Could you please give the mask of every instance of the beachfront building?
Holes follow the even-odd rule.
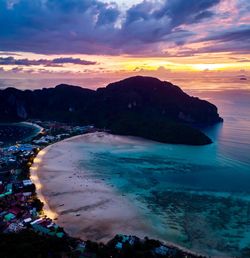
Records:
[[[34,230],[35,231],[41,234],[53,236],[57,236],[58,238],[62,238],[65,234],[62,229],[57,224],[53,223],[51,219],[45,218],[40,218],[36,220],[30,223],[30,224]]]

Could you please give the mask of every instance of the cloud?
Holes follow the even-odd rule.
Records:
[[[49,67],[60,67],[64,65],[64,64],[68,64],[87,65],[93,65],[97,64],[97,62],[82,60],[84,59],[67,57],[61,58],[56,58],[51,60],[45,59],[34,60],[24,59],[15,59],[14,57],[8,56],[10,57],[0,57],[0,65],[10,65],[29,66],[39,66],[41,65]]]
[[[143,43],[158,42],[165,42],[163,41],[174,42],[177,44],[182,44],[191,36],[195,34],[189,31],[180,29],[179,26],[187,24],[198,23],[204,19],[212,17],[214,13],[208,9],[218,4],[221,0],[188,0],[190,1],[183,0],[153,1],[146,1],[146,0],[141,3],[133,6],[127,11],[126,20],[122,28],[122,31],[126,38],[130,40],[136,39]]]
[[[6,55],[11,56],[20,56],[20,54],[13,52],[14,53],[10,52],[0,52],[0,55],[3,55],[8,56]]]
[[[20,59],[15,59],[14,57],[8,56],[10,57],[0,57],[0,65],[21,65],[26,66],[37,65],[41,65],[45,63],[45,60],[36,60]]]
[[[19,67],[15,67],[11,69],[11,72],[16,73],[23,72],[23,69]]]
[[[163,66],[159,66],[157,69],[157,72],[161,72],[159,73],[163,72],[163,73],[167,72],[171,72],[171,69],[168,69]]]
[[[182,24],[189,24],[196,23],[206,18],[212,17],[214,13],[208,9],[218,4],[219,4],[220,0],[187,0],[189,1],[181,0],[170,0],[168,1],[164,1],[164,4],[162,8],[155,14],[158,18],[160,17],[169,16],[171,19],[171,24],[174,28],[175,27]]]
[[[246,24],[249,18],[250,5],[248,0],[190,0],[142,0],[131,6],[126,11],[119,9],[118,5],[111,1],[97,0],[1,0],[0,5],[1,14],[0,19],[0,50],[8,52],[13,51],[68,55],[75,54],[99,54],[118,55],[125,54],[141,56],[152,56],[179,57],[192,56],[200,53],[223,52],[249,53],[250,37],[250,26]],[[18,59],[11,58],[11,53],[8,57],[0,58],[0,63],[28,66],[39,65],[59,67],[65,64],[94,65],[97,63],[75,58],[61,58],[52,60],[42,59],[38,60]],[[187,45],[191,43],[205,43],[209,43],[192,48]],[[171,48],[177,48],[184,46],[183,50],[171,52]]]
[[[185,44],[195,33],[192,28],[183,30],[179,27],[199,23],[207,19],[211,19],[215,12],[211,9],[218,4],[220,0],[146,0],[132,6],[124,14],[115,3],[108,3],[98,0],[38,0],[34,1],[30,0],[1,0],[0,5],[1,14],[0,17],[0,37],[1,39],[0,50],[5,51],[15,51],[30,52],[46,54],[106,54],[115,55],[124,53],[128,54],[156,52],[161,52],[161,44],[165,43],[178,44]]]
[[[170,51],[165,51],[164,54],[165,57],[186,57],[195,56],[195,52],[194,54],[195,51],[192,49],[178,49],[180,50],[173,52],[175,53],[168,52]]]
[[[206,42],[210,43],[209,46],[203,47],[196,49],[195,53],[201,53],[222,52],[232,52],[240,54],[249,54],[250,52],[250,26],[235,26],[227,29],[222,32],[217,30],[212,32],[208,36],[198,40],[197,42]]]
[[[96,62],[83,60],[79,58],[76,58],[66,57],[64,58],[57,58],[52,60],[51,62],[54,64],[65,64],[70,63],[70,64],[87,65],[94,65],[98,63]]]
[[[215,33],[215,35],[208,36],[208,37],[204,39],[205,41],[216,40],[221,42],[236,41],[250,41],[250,26],[239,26],[241,27],[236,27],[228,29],[227,31],[221,32],[222,31]]]
[[[245,62],[250,63],[250,59],[243,59],[236,61],[239,62],[244,63]]]

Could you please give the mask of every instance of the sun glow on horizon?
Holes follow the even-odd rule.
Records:
[[[202,64],[194,64],[190,66],[195,70],[201,71],[208,70],[212,71],[219,70],[225,70],[233,66],[232,64],[228,63],[229,64],[223,63],[225,64],[216,63],[210,64],[212,63],[207,63]]]
[[[246,55],[238,55],[236,59],[232,53],[213,53],[213,55],[203,54],[192,56],[175,57],[174,54],[168,57],[156,56],[147,56],[115,55],[116,56],[104,55],[49,55],[21,52],[16,52],[13,59],[25,62],[29,61],[35,61],[36,66],[31,62],[31,65],[0,65],[0,77],[8,83],[9,78],[12,78],[7,87],[16,85],[12,83],[16,79],[19,88],[27,89],[29,88],[53,87],[58,84],[65,83],[82,86],[82,87],[94,89],[105,86],[110,83],[134,76],[138,75],[156,77],[162,80],[172,81],[178,85],[178,79],[202,78],[209,76],[230,78],[237,81],[237,77],[242,75],[250,78],[250,58]],[[77,63],[68,63],[52,66],[50,67],[39,63],[40,60],[50,62],[58,59],[75,60]],[[94,62],[94,64],[88,65],[77,64],[79,60],[84,60]],[[45,154],[45,149],[39,152],[40,157]],[[242,87],[249,87],[246,80]],[[3,58],[8,58],[8,53],[5,54]],[[35,170],[36,168],[30,168]]]

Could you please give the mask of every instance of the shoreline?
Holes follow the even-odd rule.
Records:
[[[79,157],[75,151],[72,155],[70,148],[67,147],[67,142],[78,141],[83,138],[84,140],[88,134],[73,137],[51,145],[41,151],[34,160],[34,164],[31,168],[32,173],[31,178],[38,190],[38,198],[45,202],[44,214],[49,217],[56,219],[58,225],[62,227],[72,236],[97,241],[108,242],[115,234],[120,233],[129,234],[135,232],[140,237],[144,237],[150,228],[147,224],[137,212],[129,201],[125,197],[121,196],[110,187],[105,184],[100,180],[96,180],[91,178],[86,171],[76,167],[72,158],[73,155],[78,161]],[[63,148],[58,149],[58,144],[64,144]]]
[[[44,128],[40,126],[37,124],[31,122],[27,122],[23,121],[24,122],[10,122],[0,123],[0,126],[14,126],[21,127],[27,129],[31,129],[34,131],[27,136],[26,137],[22,137],[14,142],[7,142],[1,141],[0,144],[1,142],[0,146],[2,146],[2,145],[6,147],[7,146],[18,143],[28,143],[32,144],[31,142],[33,138],[37,136],[41,133],[43,132]]]
[[[23,121],[24,122],[19,122],[19,124],[21,124],[25,126],[36,128],[36,129],[40,131],[34,132],[36,133],[24,139],[24,141],[28,142],[29,141],[33,139],[35,137],[43,132],[44,128],[40,126],[37,124],[31,122],[27,122]]]
[[[58,214],[53,211],[52,210],[49,205],[43,194],[41,189],[43,187],[37,174],[38,167],[41,160],[44,155],[50,150],[52,146],[59,144],[57,143],[62,143],[67,141],[69,140],[73,140],[81,137],[86,134],[81,134],[83,135],[78,135],[64,139],[60,141],[50,144],[39,151],[34,159],[32,164],[30,168],[30,178],[35,185],[36,189],[36,193],[39,199],[44,203],[43,210],[44,214],[53,220],[56,220],[58,215]]]
[[[41,170],[44,171],[44,164],[43,157],[46,161],[46,157],[44,157],[52,148],[57,147],[58,144],[62,144],[78,140],[84,138],[89,135],[93,135],[93,133],[87,134],[77,135],[49,145],[40,151],[34,160],[34,162],[30,170],[31,178],[36,186],[36,190],[38,198],[45,204],[43,208],[44,214],[52,219],[57,221],[56,223],[63,227],[68,234],[72,236],[71,230],[68,230],[66,226],[60,223],[62,221],[60,218],[60,213],[64,211],[60,208],[58,213],[58,206],[54,207],[57,205],[51,205],[51,200],[48,199],[51,198],[47,196],[43,192],[46,188],[43,183],[41,179]],[[182,251],[187,252],[194,255],[202,255],[201,253],[193,251],[172,242],[163,240],[156,236],[150,235],[150,238],[157,239],[168,246],[177,248]],[[75,226],[71,224],[75,222],[75,218],[80,218],[82,224],[86,223],[86,219],[80,215],[76,214],[74,219],[70,223],[73,227]],[[141,234],[133,233],[130,235],[135,235],[141,238],[145,237],[149,231]],[[84,238],[83,241],[88,239],[90,234],[79,236],[73,234],[73,237],[77,237]],[[114,234],[107,237],[106,238],[107,241],[111,239],[115,235],[119,233],[125,233],[123,232],[115,231]],[[102,239],[89,239],[98,242],[102,242]],[[59,207],[63,207],[66,205],[63,203]],[[102,132],[98,134],[107,134]],[[134,137],[131,137],[131,140],[134,140]],[[75,215],[71,214],[70,216],[72,217]],[[82,182],[80,179],[80,183]],[[87,190],[90,191],[90,189]],[[100,234],[100,232],[97,233]],[[116,136],[119,137],[121,136]],[[73,175],[73,170],[72,173]]]
[[[56,219],[58,215],[53,211],[51,209],[41,190],[42,189],[42,185],[40,181],[39,177],[36,173],[38,164],[42,156],[48,151],[51,146],[51,144],[40,151],[39,152],[35,158],[34,158],[32,166],[30,168],[30,178],[31,180],[34,184],[36,189],[36,193],[39,200],[43,203],[43,207],[42,211],[44,214],[45,215],[51,219],[54,220]]]
[[[44,129],[43,127],[42,127],[37,124],[31,122],[27,122],[23,121],[24,122],[20,122],[18,123],[22,124],[34,127],[38,129],[40,129],[40,130],[37,134],[41,133]]]

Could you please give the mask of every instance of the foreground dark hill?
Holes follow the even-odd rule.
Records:
[[[221,120],[217,112],[217,107],[206,101],[189,96],[178,87],[168,82],[163,82],[155,78],[138,76],[126,79],[109,85],[96,91],[74,86],[64,85],[59,85],[54,88],[30,91],[32,90],[21,91],[13,88],[10,88],[0,91],[0,121],[12,121],[29,119],[29,118],[70,122],[92,123],[97,127],[108,129],[113,133],[127,135],[141,136],[146,138],[163,142],[199,145],[211,143],[209,138],[193,126],[199,124],[205,125],[217,123]]]

